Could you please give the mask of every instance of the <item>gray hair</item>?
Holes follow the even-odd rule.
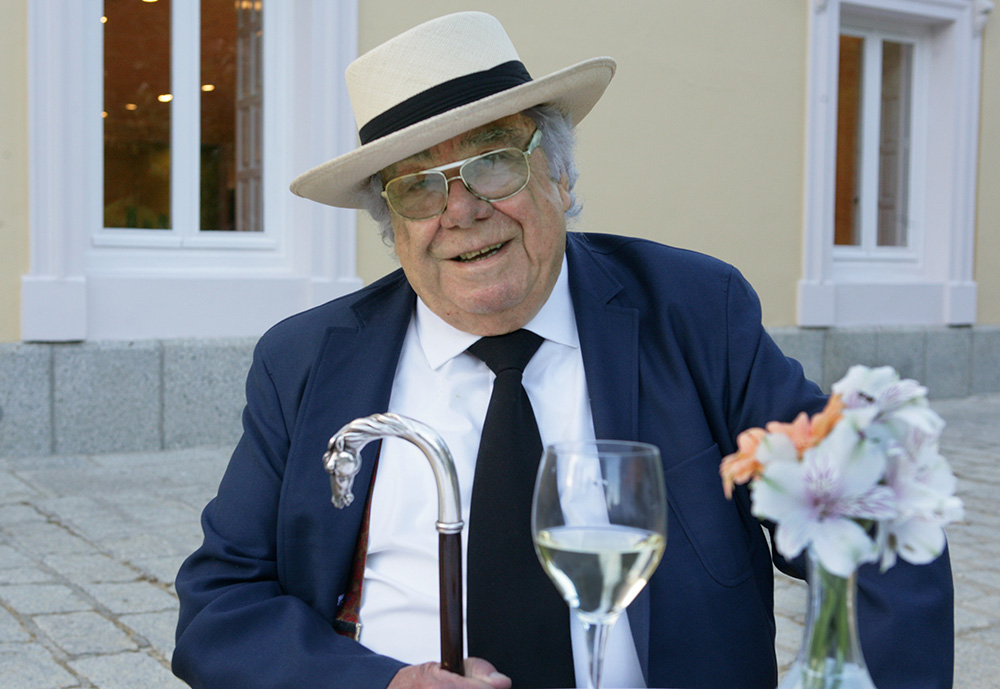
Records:
[[[541,146],[545,149],[551,179],[557,182],[564,176],[568,179],[571,204],[565,215],[567,219],[575,217],[580,213],[581,207],[573,190],[579,174],[575,164],[574,152],[576,140],[575,132],[568,116],[553,106],[542,105],[526,110],[522,114],[533,120],[542,134]],[[363,207],[379,226],[380,234],[384,243],[388,246],[393,246],[394,234],[391,218],[391,212],[382,196],[383,186],[380,173],[376,173],[370,177],[364,192],[365,196]]]

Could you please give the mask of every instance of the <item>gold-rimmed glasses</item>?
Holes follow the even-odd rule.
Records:
[[[471,194],[485,201],[499,201],[511,198],[526,187],[530,179],[529,155],[541,144],[541,131],[536,129],[525,151],[513,146],[487,152],[459,161],[394,178],[385,183],[382,195],[394,213],[410,220],[422,220],[431,218],[443,213],[447,206],[450,182],[459,178]],[[456,169],[458,173],[448,177],[448,173]]]

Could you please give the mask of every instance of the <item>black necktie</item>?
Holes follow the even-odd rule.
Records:
[[[482,338],[467,350],[487,364],[496,376],[483,428],[475,473],[469,520],[467,607],[469,654],[489,661],[511,678],[516,689],[563,687],[575,686],[568,608],[541,567],[533,548],[530,526],[531,500],[542,446],[531,403],[522,385],[522,371],[543,341],[541,337],[525,329],[499,336]]]

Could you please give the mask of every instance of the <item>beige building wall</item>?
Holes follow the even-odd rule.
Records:
[[[0,0],[0,120],[0,343],[20,340],[20,278],[28,269],[28,216],[27,71],[27,0]]]
[[[495,14],[505,25],[531,74],[541,76],[591,56],[610,55],[618,61],[618,71],[602,101],[579,127],[580,194],[585,208],[577,228],[587,231],[630,234],[713,254],[738,266],[761,293],[767,325],[794,324],[796,287],[801,270],[807,19],[809,3],[692,2],[576,0],[500,0],[471,3],[454,0],[360,0],[359,50],[364,51],[419,22],[445,13],[474,7]],[[359,221],[359,275],[368,283],[396,266],[366,216]]]
[[[608,54],[618,59],[619,71],[605,97],[579,128],[581,181],[577,190],[585,205],[578,229],[632,234],[709,253],[739,266],[761,294],[767,325],[794,325],[796,283],[801,273],[801,260],[808,3],[729,3],[580,0],[422,0],[359,0],[359,49],[363,51],[428,18],[473,7],[494,13],[505,24],[531,73],[539,76],[589,57]],[[27,0],[0,0],[0,200],[0,343],[20,340],[20,278],[29,266],[27,111]],[[1000,153],[1000,16],[991,16],[984,37],[975,278],[979,286],[978,323],[1000,324]],[[363,213],[359,221],[358,274],[368,283],[396,267],[391,251],[382,245],[373,226]]]

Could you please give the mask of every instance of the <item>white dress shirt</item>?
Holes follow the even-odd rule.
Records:
[[[386,438],[383,442],[372,499],[369,540],[360,615],[363,626],[361,642],[372,650],[413,664],[440,659],[438,550],[436,486],[427,460],[416,447],[404,440]],[[420,299],[407,331],[391,394],[389,410],[427,423],[441,435],[454,457],[462,504],[463,552],[468,541],[468,519],[478,446],[495,376],[483,362],[464,351],[479,338],[455,329],[434,314]],[[594,429],[564,257],[562,269],[550,299],[526,327],[545,339],[525,370],[522,380],[535,412],[543,446],[562,440],[594,439]],[[622,615],[612,632],[605,663],[605,687],[644,687],[643,681],[626,614]],[[587,687],[587,651],[582,629],[574,618],[571,625],[577,686]]]

